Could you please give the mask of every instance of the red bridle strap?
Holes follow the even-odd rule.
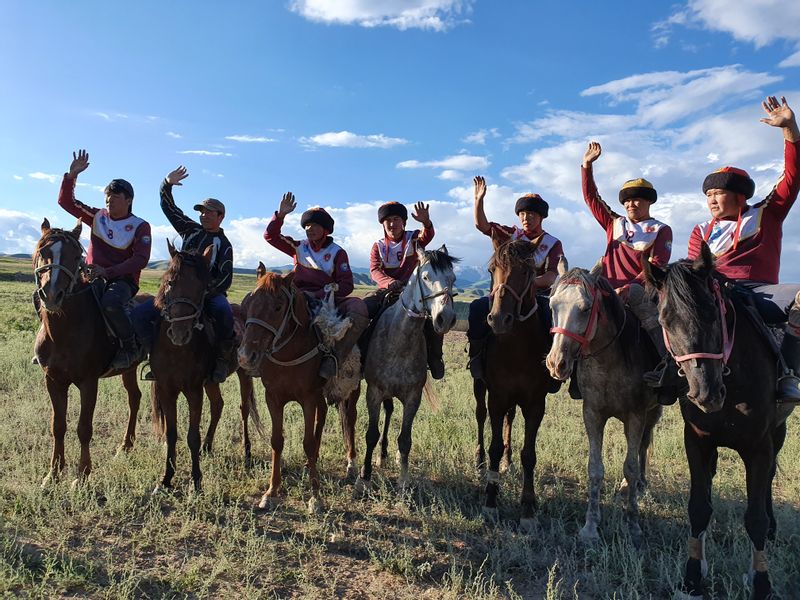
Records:
[[[588,323],[583,335],[578,334],[562,327],[551,327],[550,332],[556,334],[561,334],[576,341],[580,344],[581,352],[584,357],[588,355],[588,347],[594,337],[596,332],[600,306],[599,297],[602,291],[595,288],[587,288],[592,298],[592,305]],[[584,285],[580,280],[576,280],[562,283],[562,285]]]

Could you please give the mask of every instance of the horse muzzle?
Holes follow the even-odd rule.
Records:
[[[238,362],[239,366],[248,371],[256,369],[259,367],[263,353],[255,350],[248,350],[243,344],[239,349],[237,353]]]

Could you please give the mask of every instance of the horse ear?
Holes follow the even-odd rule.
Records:
[[[202,254],[205,263],[207,267],[210,267],[212,256],[213,258],[213,244],[209,244],[204,250]]]
[[[80,237],[83,225],[80,219],[77,222],[75,227],[73,228],[72,233],[76,237]]]
[[[694,261],[692,265],[693,271],[703,276],[708,276],[714,267],[714,257],[709,247],[705,241],[702,241],[700,254]]]
[[[666,270],[654,264],[649,259],[643,262],[643,272],[645,280],[649,287],[659,290],[662,288],[666,275]]]
[[[417,244],[415,246],[418,262],[420,264],[422,264],[425,260],[425,252],[421,245]]]
[[[41,225],[41,231],[43,235],[49,231],[50,231],[51,227],[48,219],[46,218],[45,217]]]
[[[439,252],[443,252],[444,254],[449,256],[449,253],[447,248],[445,244],[441,244],[443,245],[438,249]]]
[[[174,246],[168,238],[167,240],[166,239],[167,243],[168,250],[170,257],[174,257],[177,252]]]
[[[564,276],[568,272],[569,268],[568,262],[565,256],[561,255],[559,258],[557,266],[557,272],[559,276]]]
[[[260,261],[256,270],[256,275],[258,280],[259,279],[261,278],[266,274],[267,270],[264,264]]]
[[[591,277],[595,278],[601,275],[602,273],[602,259],[599,259],[595,264],[589,273]]]

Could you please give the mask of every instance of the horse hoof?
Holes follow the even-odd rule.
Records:
[[[596,526],[592,527],[585,525],[579,532],[578,536],[581,541],[585,543],[592,544],[598,542],[600,539]]]
[[[74,491],[78,489],[85,480],[85,477],[76,477],[71,483],[70,487],[71,491]]]
[[[499,521],[499,511],[497,507],[482,506],[482,514],[485,520],[490,523],[496,525]]]
[[[535,533],[537,526],[537,522],[535,518],[521,518],[519,522],[519,531],[524,534],[531,534]]]
[[[114,459],[118,459],[126,456],[133,450],[133,446],[127,446],[123,444],[118,447],[114,455]]]
[[[623,477],[618,487],[617,494],[619,495],[623,495],[628,496],[629,486],[627,479]]]
[[[312,496],[309,500],[307,508],[309,515],[317,515],[321,514],[324,510],[324,505],[321,499]]]
[[[354,486],[353,495],[353,499],[357,500],[363,498],[371,487],[371,480],[366,480],[359,476],[356,480]]]
[[[354,481],[357,479],[359,471],[358,466],[354,464],[350,464],[346,470],[345,479],[349,481]]]
[[[271,496],[264,494],[259,502],[257,506],[260,510],[266,510],[271,508],[273,503]]]
[[[151,496],[154,496],[165,495],[167,491],[167,488],[162,484],[157,484],[154,488],[151,493]]]
[[[41,485],[41,489],[44,490],[58,483],[58,476],[51,471],[42,481]]]

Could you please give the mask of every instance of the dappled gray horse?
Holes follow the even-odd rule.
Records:
[[[408,483],[408,460],[411,444],[412,424],[420,404],[427,375],[427,359],[423,327],[426,319],[431,319],[436,334],[444,334],[456,323],[456,316],[452,300],[454,279],[453,264],[459,260],[449,255],[445,246],[430,252],[417,249],[419,263],[397,301],[380,316],[367,350],[364,372],[367,388],[366,396],[369,420],[366,436],[366,453],[360,476],[356,483],[356,493],[362,492],[371,480],[373,451],[379,439],[378,425],[380,409],[386,399],[398,398],[403,405],[403,419],[398,441],[400,470],[399,485],[402,490]]]
[[[621,300],[596,266],[591,272],[577,268],[568,271],[567,261],[562,258],[558,265],[559,278],[554,286],[550,299],[553,316],[553,345],[545,361],[552,377],[563,381],[572,374],[574,363],[579,362],[577,377],[583,400],[583,418],[589,441],[589,498],[585,524],[580,533],[581,539],[599,540],[598,527],[600,520],[599,499],[604,473],[602,450],[605,424],[611,416],[623,422],[627,445],[627,452],[623,469],[628,493],[626,512],[631,535],[635,545],[642,541],[637,496],[646,483],[645,473],[648,449],[652,439],[652,430],[662,414],[654,391],[644,383],[642,374],[650,365],[649,341],[641,333],[638,321],[626,310]]]

